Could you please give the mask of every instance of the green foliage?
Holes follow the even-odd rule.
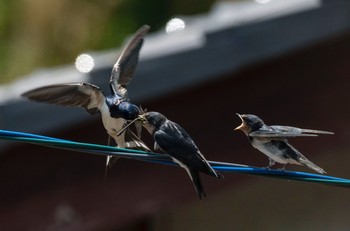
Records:
[[[154,0],[150,1],[130,0],[80,0],[72,1],[68,0],[52,1],[27,0],[11,1],[1,0],[0,6],[0,83],[8,82],[16,77],[30,73],[33,69],[41,67],[48,67],[65,63],[72,63],[78,54],[90,50],[100,50],[119,46],[122,42],[140,26],[144,24],[151,24],[152,30],[156,30],[164,26],[167,21],[173,16],[181,14],[194,14],[208,10],[214,0],[189,0],[183,3],[173,0]]]

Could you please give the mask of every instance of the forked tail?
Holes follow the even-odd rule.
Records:
[[[199,174],[199,172],[192,169],[189,169],[190,176],[195,188],[198,195],[199,199],[202,199],[202,196],[206,197],[206,194],[203,187]]]

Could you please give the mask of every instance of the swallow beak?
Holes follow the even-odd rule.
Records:
[[[242,131],[246,130],[247,127],[246,124],[245,124],[243,119],[241,115],[237,113],[235,114],[242,120],[242,124],[235,128],[234,130],[242,130]]]
[[[142,114],[138,116],[138,121],[141,121],[143,125],[144,124],[148,122],[145,116],[145,113]]]
[[[243,130],[246,125],[243,123],[242,124],[234,129],[235,131],[238,130]]]
[[[146,113],[143,113],[145,114],[141,114],[139,117],[139,121],[140,120],[143,126],[150,134],[154,134],[155,126],[150,123],[149,122],[146,117]]]
[[[121,100],[119,99],[115,101],[114,105],[117,106],[121,103]]]
[[[242,120],[243,123],[243,120],[242,115],[241,115],[238,113],[235,114]]]

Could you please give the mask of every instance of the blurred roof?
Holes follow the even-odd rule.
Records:
[[[350,1],[332,0],[274,0],[262,5],[254,1],[230,2],[218,2],[208,14],[188,17],[181,17],[186,23],[185,30],[170,34],[160,31],[147,36],[141,52],[141,58],[135,78],[129,87],[129,93],[131,100],[138,103],[188,88],[213,80],[226,73],[235,71],[250,64],[282,55],[308,45],[337,35],[350,29],[350,16],[347,11],[350,7]],[[27,90],[40,86],[57,83],[83,81],[94,83],[106,91],[111,68],[117,57],[117,50],[100,52],[90,52],[95,62],[95,69],[88,74],[79,73],[72,64],[52,69],[43,69],[10,84],[0,87],[0,123],[2,129],[15,130],[38,133],[46,133],[54,129],[60,129],[76,122],[92,119],[82,110],[65,108],[44,104],[30,102],[20,99],[20,94]]]

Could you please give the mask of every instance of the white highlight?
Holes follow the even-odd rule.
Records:
[[[87,54],[82,54],[77,57],[75,62],[75,66],[78,71],[82,73],[89,73],[94,67],[94,62],[93,57]]]
[[[256,3],[265,4],[270,2],[272,0],[255,0]]]
[[[174,18],[172,19],[167,22],[165,30],[167,34],[172,33],[178,31],[184,30],[186,26],[184,20],[183,20],[179,18]]]

